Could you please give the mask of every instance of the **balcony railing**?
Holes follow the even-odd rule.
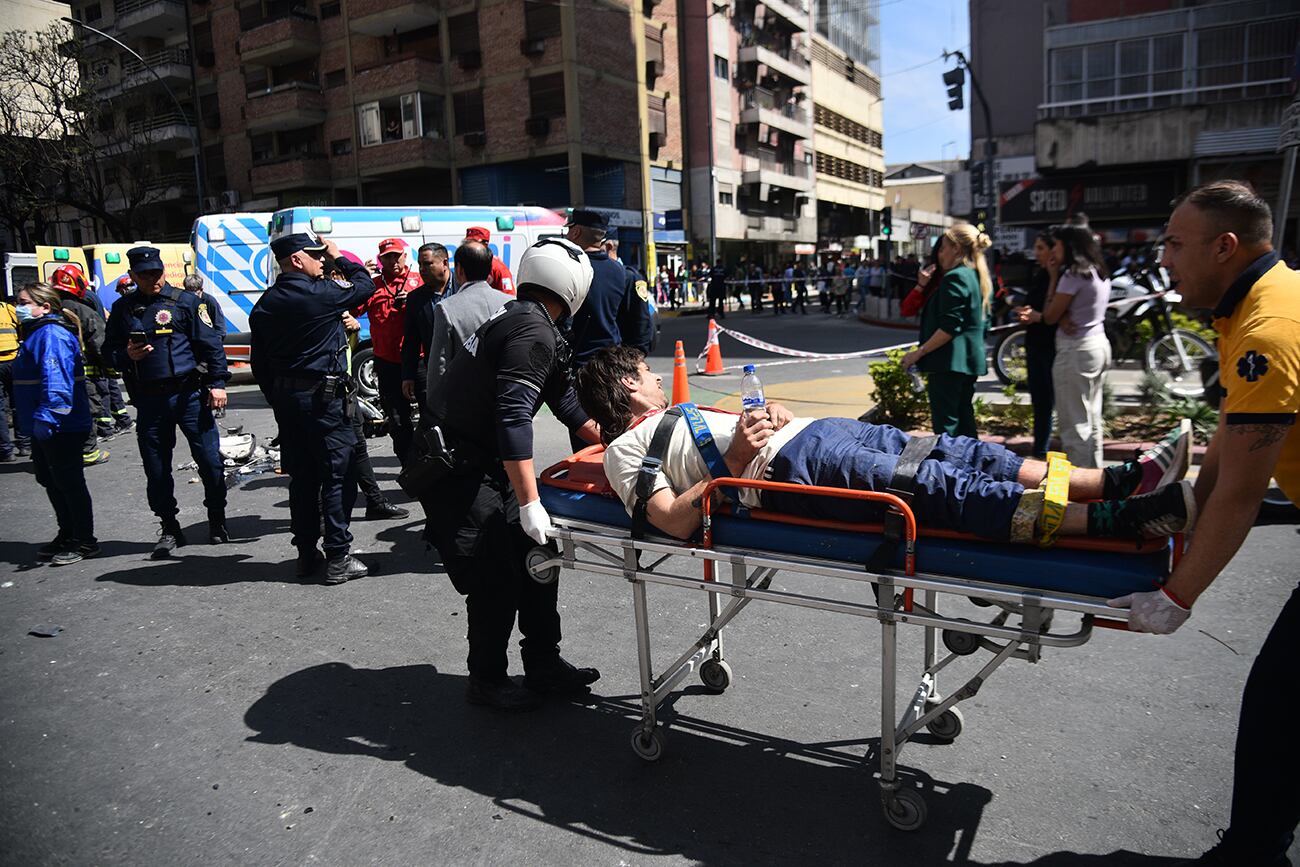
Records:
[[[806,68],[810,66],[809,58],[805,55],[799,46],[791,45],[789,41],[772,38],[761,31],[754,30],[741,38],[740,48],[760,48],[773,53],[789,63]]]
[[[761,87],[753,87],[741,92],[744,109],[757,109],[775,112],[800,124],[808,124],[808,113],[793,100],[779,101],[773,92]]]
[[[145,62],[143,64],[138,60],[129,56],[122,61],[121,68],[122,78],[125,79],[138,73],[147,73],[149,68],[156,69],[161,66],[172,65],[180,65],[188,67],[190,63],[190,54],[187,49],[179,48],[165,49],[142,56]]]
[[[129,123],[128,128],[131,137],[143,137],[150,133],[174,127],[180,127],[189,128],[193,126],[193,120],[186,115],[175,111],[165,114],[155,115],[145,120],[133,121]]]

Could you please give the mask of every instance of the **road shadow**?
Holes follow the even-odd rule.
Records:
[[[965,864],[990,791],[969,783],[947,784],[916,773],[905,784],[925,792],[930,820],[923,831],[910,835],[889,828],[880,813],[878,788],[861,750],[873,741],[801,744],[677,715],[663,760],[650,766],[631,753],[630,738],[640,707],[629,697],[594,699],[591,704],[553,703],[533,714],[501,715],[464,703],[465,677],[443,674],[428,664],[364,670],[336,662],[303,669],[275,682],[244,716],[255,743],[290,744],[322,753],[367,756],[404,765],[448,787],[463,787],[488,797],[502,809],[625,850],[637,861],[653,855],[677,854],[699,864],[862,863],[865,858],[882,863],[942,864],[952,852]]]
[[[276,563],[256,560],[245,554],[229,554],[218,556],[187,556],[190,545],[176,550],[169,560],[147,561],[137,566],[108,572],[98,577],[95,581],[140,586],[216,587],[233,584],[258,582],[303,583],[294,575],[296,556]],[[201,550],[213,550],[206,545]]]
[[[6,540],[0,547],[0,563],[10,563],[18,567],[18,572],[47,567],[47,563],[37,561],[37,552],[45,543],[39,543],[11,540]],[[101,540],[99,542],[101,549],[98,559],[139,554],[152,551],[154,542],[136,542],[120,540]]]
[[[1117,850],[1111,853],[1100,855],[1081,854],[1072,852],[1059,852],[1050,854],[1029,862],[999,862],[982,865],[982,867],[1169,867],[1186,863],[1186,859],[1166,856],[1151,856],[1124,850]]]

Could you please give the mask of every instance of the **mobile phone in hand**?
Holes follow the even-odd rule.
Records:
[[[129,342],[136,345],[143,345],[148,342],[147,333],[143,331],[133,331],[129,333]]]

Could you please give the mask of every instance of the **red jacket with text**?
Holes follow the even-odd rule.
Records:
[[[398,300],[400,294],[412,292],[423,284],[417,271],[409,269],[390,282],[380,275],[374,278],[377,289],[366,302],[354,311],[354,315],[367,315],[369,320],[369,329],[374,355],[381,360],[396,364],[401,364],[401,349],[405,324],[405,296]]]

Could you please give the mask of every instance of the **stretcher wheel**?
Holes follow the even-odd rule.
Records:
[[[946,743],[951,743],[959,737],[963,729],[964,719],[960,711],[956,708],[950,708],[931,720],[926,726],[928,732],[934,737]]]
[[[902,831],[916,831],[924,825],[927,817],[927,806],[922,796],[912,789],[900,789],[895,792],[882,795],[882,804],[886,821],[895,828]]]
[[[700,668],[700,677],[703,684],[709,689],[717,693],[723,692],[731,685],[733,676],[731,668],[727,662],[723,660],[710,659],[703,662]]]
[[[525,559],[525,565],[528,572],[538,584],[549,585],[555,583],[560,573],[560,567],[556,565],[545,567],[541,564],[558,556],[556,551],[548,546],[536,546],[529,550]]]
[[[942,640],[945,647],[954,654],[962,656],[973,654],[979,649],[979,636],[972,633],[963,632],[952,630],[943,630],[942,635]]]
[[[662,758],[666,748],[666,739],[663,729],[657,725],[647,733],[642,725],[637,725],[632,732],[631,743],[632,748],[638,757],[648,762],[655,762]]]

